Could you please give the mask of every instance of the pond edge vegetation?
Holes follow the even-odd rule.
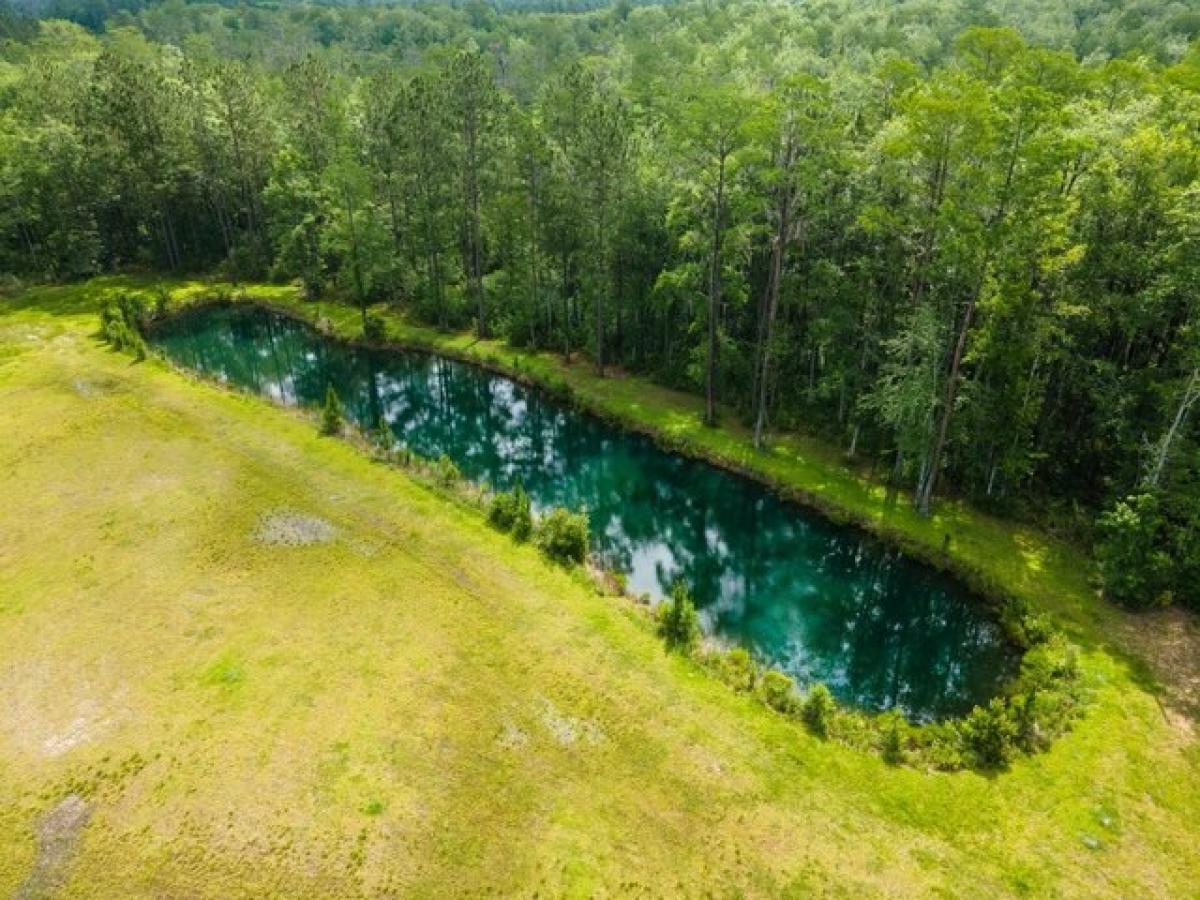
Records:
[[[315,413],[321,435],[345,438],[383,464],[396,467],[437,493],[485,516],[491,525],[520,543],[532,541],[547,558],[568,568],[581,568],[600,592],[623,597],[662,639],[666,650],[685,658],[738,693],[748,695],[776,713],[796,722],[817,738],[881,756],[887,763],[937,771],[1001,770],[1018,757],[1044,751],[1083,714],[1087,699],[1077,649],[1045,614],[1032,612],[1029,603],[944,548],[939,552],[898,530],[861,516],[816,493],[782,481],[685,438],[678,438],[580,395],[564,380],[552,381],[523,366],[517,353],[510,366],[496,353],[475,354],[432,341],[389,336],[385,318],[376,313],[364,316],[361,336],[341,335],[329,320],[306,315],[307,311],[240,293],[219,291],[173,300],[169,290],[159,286],[148,303],[143,294],[125,290],[106,300],[100,314],[100,334],[111,347],[140,361],[152,354],[144,336],[165,319],[215,306],[255,305],[313,328],[325,338],[353,346],[431,353],[475,366],[538,389],[551,398],[625,430],[646,435],[664,450],[704,461],[730,473],[759,483],[787,501],[800,505],[838,525],[860,529],[900,552],[953,576],[993,611],[1003,637],[1021,652],[1020,668],[998,696],[960,717],[914,724],[896,710],[870,713],[838,704],[825,684],[816,682],[803,694],[789,675],[758,663],[747,650],[701,637],[696,611],[687,584],[675,583],[670,596],[654,607],[648,594],[636,598],[626,590],[624,574],[607,568],[589,552],[587,513],[557,507],[535,517],[522,487],[504,493],[467,482],[447,455],[430,461],[399,445],[387,428],[359,429],[347,424],[339,397],[330,385],[324,407]],[[200,378],[236,393],[247,392]]]

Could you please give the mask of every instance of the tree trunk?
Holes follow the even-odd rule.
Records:
[[[965,350],[975,307],[980,294],[985,275],[981,273],[979,280],[967,303],[953,353],[946,391],[935,440],[924,476],[920,484],[917,501],[918,512],[924,516],[929,515],[932,496],[934,492],[956,399],[961,363]]]
[[[471,291],[475,299],[477,312],[477,333],[480,338],[487,337],[485,302],[482,284],[481,235],[480,216],[480,197],[478,173],[478,124],[475,111],[470,108],[464,120],[464,141],[466,148],[465,173],[465,185],[468,210],[467,257],[467,268]]]
[[[366,299],[360,263],[360,250],[355,218],[353,198],[348,188],[343,191],[351,237],[351,246],[352,264],[356,295],[364,330],[367,322],[367,314]]]
[[[772,252],[759,356],[759,370],[756,377],[757,397],[757,409],[754,430],[754,447],[761,450],[767,407],[769,370],[774,319],[777,313],[784,256],[790,229],[790,212],[791,200],[789,191],[783,190],[779,211],[779,224]]]
[[[596,361],[598,374],[602,379],[605,374],[604,339],[604,287],[608,266],[607,253],[605,249],[606,227],[606,191],[602,188],[597,200],[598,214],[596,244],[595,248],[600,257],[599,272],[593,283],[595,314],[596,344],[597,348]]]
[[[1157,488],[1169,457],[1171,448],[1187,416],[1191,406],[1200,400],[1200,367],[1197,367],[1192,373],[1188,384],[1184,391],[1172,423],[1160,443],[1155,463],[1146,480],[1146,485],[1152,489]]]
[[[721,224],[724,195],[726,153],[722,147],[719,155],[718,178],[715,196],[712,227],[713,228],[709,290],[708,331],[708,346],[706,372],[705,421],[706,426],[716,426],[716,389],[715,385],[718,347],[717,334],[717,319],[720,297],[720,274]]]

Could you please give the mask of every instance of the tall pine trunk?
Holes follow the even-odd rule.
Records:
[[[719,151],[718,177],[715,195],[712,226],[713,231],[711,253],[711,261],[708,300],[708,345],[706,371],[705,414],[705,424],[713,427],[716,423],[716,377],[718,342],[717,318],[720,300],[720,273],[721,229],[725,182],[726,153],[723,146]]]
[[[754,447],[761,450],[766,417],[771,350],[774,322],[778,309],[783,263],[791,225],[790,219],[791,195],[785,188],[782,192],[778,213],[779,223],[772,251],[759,356],[759,370],[756,378],[757,394],[754,433]]]

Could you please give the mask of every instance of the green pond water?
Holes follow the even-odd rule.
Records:
[[[994,695],[1013,669],[1014,655],[982,605],[955,582],[858,531],[835,526],[814,513],[778,498],[763,486],[659,448],[651,441],[559,404],[542,393],[476,367],[424,353],[356,348],[322,336],[307,326],[257,306],[199,308],[163,324],[150,341],[180,365],[286,404],[319,405],[331,383],[354,421],[370,427],[384,419],[401,443],[426,458],[448,455],[469,479],[505,489],[522,482],[537,510],[558,505],[589,511],[594,548],[627,575],[630,588],[660,598],[679,577],[693,588],[705,633],[744,647],[806,684],[823,680],[842,701],[870,710],[899,709],[915,721],[959,714]]]

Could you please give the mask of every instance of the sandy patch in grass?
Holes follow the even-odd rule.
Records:
[[[311,516],[291,511],[279,511],[264,516],[254,533],[254,539],[261,543],[274,546],[303,546],[330,542],[336,536],[337,530],[331,523],[319,517]]]
[[[108,735],[117,724],[128,717],[124,688],[118,685],[114,690],[99,690],[90,680],[83,684],[72,674],[46,664],[22,666],[7,673],[10,687],[6,697],[0,693],[0,733],[26,754],[47,759],[56,759],[79,747],[96,741]]]
[[[601,743],[606,735],[597,723],[592,720],[573,717],[562,713],[548,700],[544,700],[541,716],[541,721],[557,743],[564,747],[579,744],[595,745]]]
[[[112,724],[111,719],[104,717],[96,704],[90,704],[95,709],[89,709],[87,713],[77,716],[63,729],[42,740],[42,750],[44,755],[51,758],[60,756],[80,745],[86,743],[107,730]]]
[[[92,810],[80,795],[71,794],[43,815],[37,826],[37,854],[32,871],[26,881],[16,890],[15,899],[22,900],[54,896],[65,880],[68,868],[75,854],[80,837],[89,820]]]
[[[1148,662],[1155,675],[1162,683],[1162,696],[1160,700],[1166,720],[1188,735],[1195,736],[1200,715],[1200,617],[1176,607],[1128,616],[1122,625],[1121,631],[1124,641],[1139,655]]]
[[[519,750],[528,745],[530,738],[528,734],[512,721],[506,721],[497,740],[497,745],[506,750]]]

